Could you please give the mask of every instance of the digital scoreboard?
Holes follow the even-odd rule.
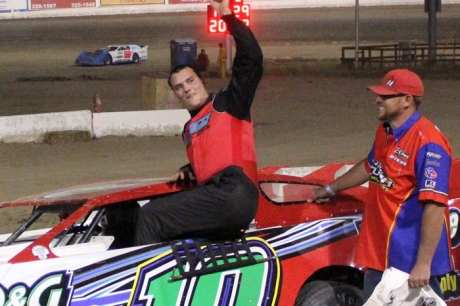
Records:
[[[219,14],[213,9],[211,5],[208,5],[207,14],[207,25],[208,33],[228,33],[227,27],[225,23],[221,18]],[[230,0],[229,6],[237,18],[244,22],[248,26],[250,26],[250,7],[248,4],[244,4],[242,0]]]

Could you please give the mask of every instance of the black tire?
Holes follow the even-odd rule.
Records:
[[[362,306],[364,303],[364,296],[362,290],[359,289],[351,285],[344,283],[332,281],[314,281],[303,286],[298,295],[295,302],[295,306]]]
[[[106,55],[104,58],[104,65],[111,65],[112,63],[112,57],[110,55]]]
[[[133,56],[133,63],[139,63],[139,55],[135,53]]]

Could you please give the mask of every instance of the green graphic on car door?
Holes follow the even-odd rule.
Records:
[[[167,305],[275,305],[278,297],[280,274],[280,264],[273,249],[263,239],[255,238],[249,238],[236,241],[204,244],[194,241],[180,241],[171,244],[171,250],[159,255],[139,266],[128,306],[154,305],[156,306]]]

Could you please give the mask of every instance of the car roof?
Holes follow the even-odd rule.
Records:
[[[165,178],[149,178],[145,179],[138,179],[111,181],[77,186],[52,191],[22,198],[8,202],[0,203],[0,208],[28,206],[59,205],[65,204],[68,205],[80,205],[91,200],[101,199],[98,202],[103,205],[113,202],[139,199],[155,195],[178,191],[178,188],[173,185],[167,183]]]

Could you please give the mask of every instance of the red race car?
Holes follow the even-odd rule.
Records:
[[[350,168],[352,163],[335,163],[320,167],[266,167],[258,172],[260,195],[258,214],[242,239],[231,241],[211,241],[191,238],[141,246],[132,246],[137,210],[149,199],[182,190],[166,183],[165,179],[144,179],[109,182],[69,188],[0,204],[1,209],[24,206],[34,207],[30,217],[14,233],[0,235],[0,305],[86,305],[268,305],[303,306],[362,305],[363,267],[355,266],[353,258],[367,192],[366,185],[347,190],[325,204],[307,203],[312,190],[327,183]],[[449,207],[453,258],[456,265],[460,262],[458,225],[460,213],[460,158],[453,161]],[[439,278],[447,305],[460,305],[457,269]],[[56,222],[53,227],[41,229],[36,226],[43,219]]]

